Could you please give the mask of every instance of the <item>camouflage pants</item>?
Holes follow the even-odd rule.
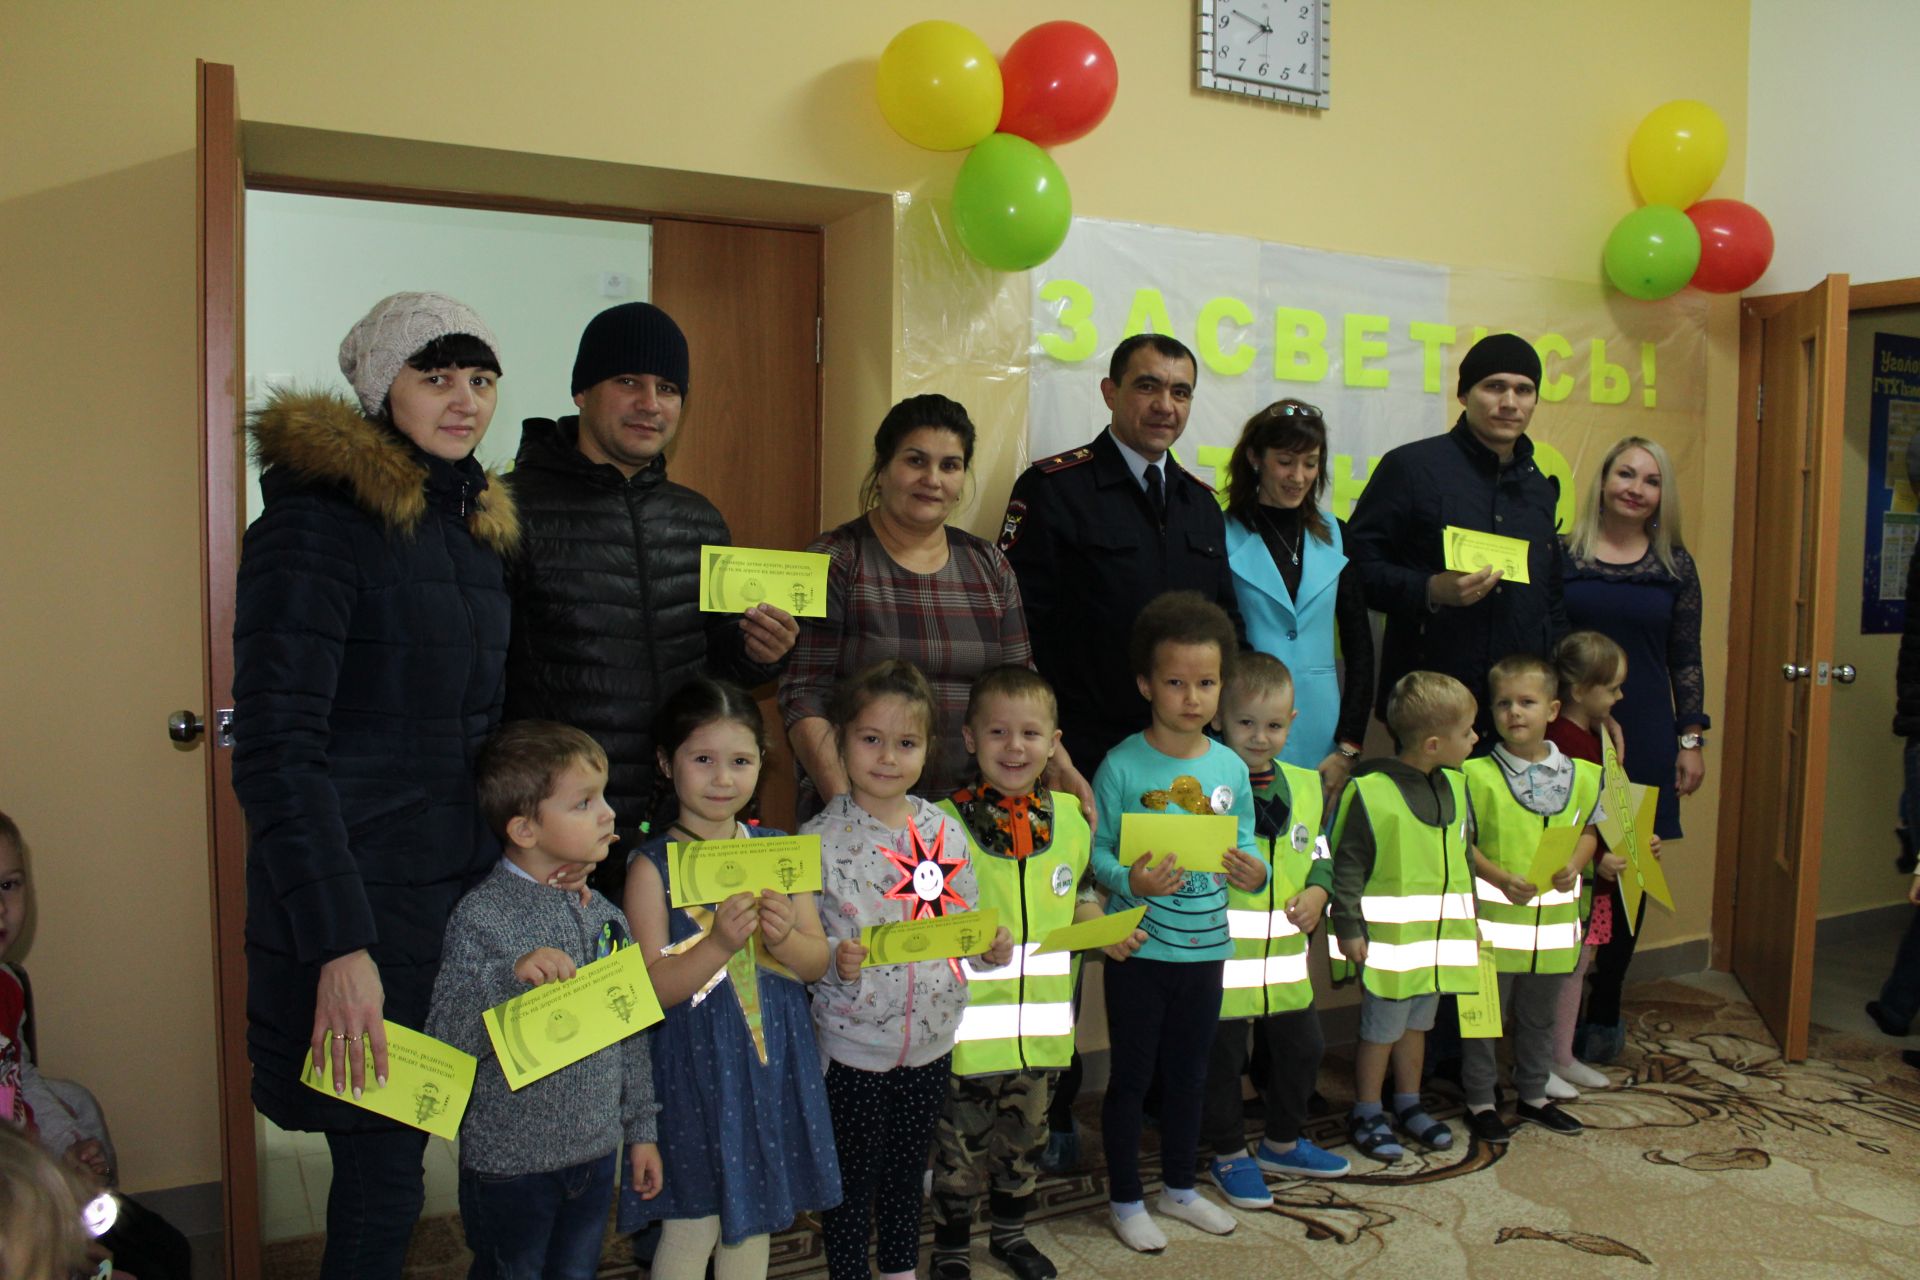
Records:
[[[970,1221],[980,1197],[991,1188],[997,1197],[1026,1197],[1036,1189],[1038,1159],[1048,1140],[1047,1110],[1058,1071],[1004,1073],[971,1077],[951,1076],[944,1112],[936,1128],[933,1167],[933,1208],[935,1224]]]

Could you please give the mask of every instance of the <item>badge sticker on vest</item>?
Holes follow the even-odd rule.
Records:
[[[1331,853],[1327,838],[1323,834],[1315,842],[1313,856],[1315,860],[1330,859]]]
[[[1292,828],[1290,834],[1290,840],[1293,850],[1297,853],[1305,853],[1313,844],[1313,835],[1309,828],[1303,823],[1295,823]]]
[[[1051,876],[1050,886],[1055,896],[1065,896],[1071,892],[1074,886],[1074,876],[1071,868],[1064,863],[1055,866]]]
[[[1234,800],[1234,793],[1232,787],[1226,784],[1221,784],[1214,789],[1210,798],[1210,806],[1213,813],[1217,815],[1227,814],[1231,811]]]

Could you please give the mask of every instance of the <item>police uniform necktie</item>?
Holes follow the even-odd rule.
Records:
[[[1157,522],[1164,526],[1166,519],[1166,501],[1161,468],[1156,465],[1149,465],[1146,469],[1146,491],[1149,503]]]

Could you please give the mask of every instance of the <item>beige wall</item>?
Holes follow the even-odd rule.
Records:
[[[1831,738],[1822,847],[1820,915],[1831,916],[1903,902],[1909,882],[1892,868],[1897,803],[1901,784],[1901,742],[1889,732],[1894,703],[1899,634],[1863,634],[1860,629],[1865,545],[1871,398],[1871,355],[1876,332],[1920,336],[1920,308],[1855,313],[1850,317],[1835,647],[1831,661],[1852,663],[1860,673],[1853,687],[1837,689],[1832,700]]]
[[[545,10],[489,0],[458,8],[346,0],[318,8],[285,0],[186,0],[160,9],[75,1],[13,7],[0,57],[0,280],[0,381],[9,464],[0,481],[0,643],[8,657],[0,800],[36,842],[42,927],[33,948],[48,1066],[92,1081],[113,1115],[133,1188],[189,1183],[217,1176],[201,761],[161,737],[167,711],[206,704],[200,688],[195,456],[194,57],[235,64],[247,120],[597,164],[616,191],[629,165],[870,192],[947,190],[960,157],[917,151],[888,132],[871,103],[872,62],[896,29],[921,16],[958,16],[1000,49],[1041,15],[1013,0],[949,7],[853,0],[831,6],[661,4],[584,0]],[[1122,70],[1121,97],[1101,130],[1059,152],[1080,212],[1392,256],[1593,280],[1606,229],[1633,204],[1624,168],[1625,139],[1646,109],[1683,94],[1714,102],[1730,126],[1733,158],[1716,191],[1740,195],[1745,151],[1747,0],[1616,0],[1601,18],[1590,6],[1377,0],[1338,9],[1333,111],[1317,116],[1193,92],[1191,6],[1169,0],[1081,0],[1045,14],[1087,20],[1111,40]],[[898,307],[883,263],[868,284],[829,283],[828,306],[852,327],[829,336],[828,513],[846,501],[861,439],[899,378],[887,352]],[[1734,375],[1734,312],[1723,305],[1712,322],[1710,438],[1696,546],[1707,585],[1709,710],[1720,712]],[[1707,928],[1715,778],[1686,814],[1693,836],[1671,855],[1682,914],[1650,925],[1653,944],[1701,936]],[[871,263],[885,215],[842,205],[829,219],[828,261]],[[976,524],[989,523],[1011,478],[1011,462],[980,478]],[[494,169],[480,164],[459,185],[486,188]]]

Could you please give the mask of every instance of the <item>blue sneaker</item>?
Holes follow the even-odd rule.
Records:
[[[1209,1167],[1209,1177],[1230,1204],[1237,1208],[1255,1210],[1271,1208],[1273,1201],[1256,1161],[1250,1157],[1243,1155],[1230,1160],[1213,1159]]]
[[[1047,1145],[1037,1162],[1040,1172],[1056,1176],[1072,1173],[1077,1170],[1079,1163],[1079,1137],[1076,1129],[1066,1131],[1050,1130]]]
[[[1338,1178],[1347,1175],[1351,1169],[1350,1161],[1324,1150],[1303,1137],[1297,1140],[1292,1150],[1284,1153],[1275,1151],[1263,1140],[1256,1150],[1255,1159],[1260,1169],[1266,1173],[1305,1178]]]

